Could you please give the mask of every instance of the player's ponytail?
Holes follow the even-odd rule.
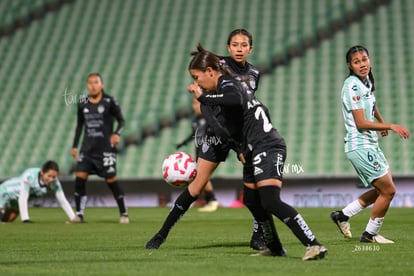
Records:
[[[346,56],[346,62],[349,64],[351,62],[352,58],[352,56],[354,53],[362,51],[366,53],[369,58],[369,53],[367,49],[365,47],[358,45],[352,47],[347,51]],[[372,92],[375,91],[375,82],[374,77],[372,71],[372,66],[368,75],[368,76],[372,86],[371,90]],[[355,73],[351,70],[353,69],[349,69],[349,75],[355,75]]]
[[[204,72],[207,70],[207,67],[211,67],[213,70],[217,71],[221,71],[221,67],[220,62],[218,56],[204,49],[202,45],[198,43],[197,47],[197,51],[195,51],[191,52],[191,56],[193,56],[193,58],[189,64],[188,69],[188,70],[195,69]]]
[[[222,64],[220,61],[223,57],[215,54],[207,50],[199,43],[197,46],[197,51],[195,51],[191,52],[191,56],[193,56],[193,58],[189,64],[188,70],[195,69],[204,72],[206,71],[207,67],[211,67],[213,70],[218,71],[224,74],[228,75],[233,76],[233,73],[227,68],[223,68]]]
[[[368,76],[372,85],[371,92],[374,92],[375,90],[375,86],[374,81],[375,83],[374,77],[372,72],[372,68],[371,68]]]

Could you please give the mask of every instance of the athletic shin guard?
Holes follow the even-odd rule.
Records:
[[[192,203],[198,198],[196,197],[192,197],[188,190],[188,188],[186,188],[180,195],[176,200],[173,207],[167,217],[158,233],[165,239],[168,236],[169,232],[172,228],[178,221],[186,212],[189,208]]]
[[[263,237],[267,247],[273,252],[280,253],[283,249],[281,242],[279,238],[274,224],[273,217],[261,206],[259,194],[257,190],[250,189],[244,186],[244,192],[243,199],[245,206],[249,209],[256,221],[257,221],[263,232]]]
[[[108,183],[107,181],[107,184],[111,191],[116,201],[121,215],[126,215],[127,213],[127,209],[125,203],[124,197],[124,193],[119,184],[118,181],[114,181],[116,182]]]
[[[265,186],[258,189],[259,191],[263,207],[265,209],[269,212],[277,217],[287,225],[298,239],[300,240],[302,244],[306,246],[319,244],[311,230],[301,215],[292,207],[284,202],[280,198],[280,188],[275,186]]]
[[[75,182],[75,192],[74,194],[76,209],[77,214],[79,214],[83,215],[86,207],[87,198],[86,195],[86,179],[80,178],[81,177],[76,177]]]

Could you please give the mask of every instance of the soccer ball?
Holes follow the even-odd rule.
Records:
[[[185,187],[192,182],[195,177],[197,172],[197,168],[196,163],[190,155],[184,152],[176,152],[171,154],[164,159],[162,166],[162,171],[163,179],[171,186],[180,188]]]

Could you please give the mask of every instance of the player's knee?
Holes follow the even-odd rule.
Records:
[[[387,187],[387,188],[380,191],[380,195],[381,195],[389,200],[392,200],[396,192],[396,190],[394,186],[389,186],[391,187]]]
[[[115,175],[114,177],[108,178],[105,179],[106,183],[111,184],[117,182],[117,179]]]
[[[88,173],[86,172],[76,172],[76,178],[79,178],[87,180],[88,176]]]
[[[394,196],[396,191],[395,192],[395,188],[394,190],[390,191],[387,193],[387,197],[391,200],[392,200]]]

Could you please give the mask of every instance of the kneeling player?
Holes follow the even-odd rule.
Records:
[[[57,177],[59,170],[58,164],[53,161],[48,161],[40,168],[32,168],[25,170],[23,174],[19,177],[8,179],[0,185],[0,220],[3,222],[11,222],[15,220],[20,213],[22,223],[26,223],[31,222],[28,211],[28,203],[29,199],[37,198],[45,195],[50,191],[54,192],[58,202],[70,220],[72,220],[76,217],[70,205],[65,196],[61,185]]]

